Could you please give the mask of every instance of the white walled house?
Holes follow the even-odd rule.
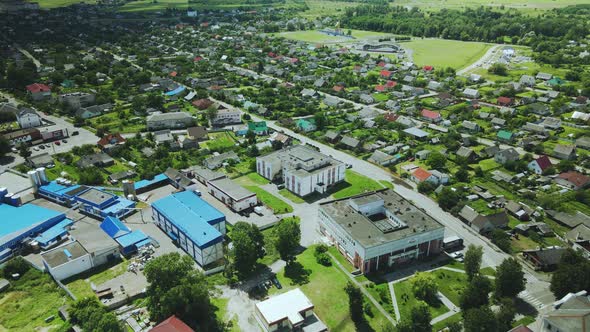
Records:
[[[326,192],[328,188],[340,182],[344,181],[345,173],[345,164],[304,145],[296,145],[256,158],[257,173],[271,181],[280,176],[288,190],[299,196],[306,196],[315,192],[322,193]]]
[[[242,112],[236,109],[234,110],[226,109],[218,109],[216,115],[211,121],[211,125],[215,126],[219,126],[233,124],[237,124],[241,123],[241,118]]]
[[[48,272],[57,280],[63,280],[75,275],[79,274],[90,269],[94,266],[93,260],[89,252],[78,242],[74,241],[53,249],[42,254],[43,263]]]
[[[314,306],[304,293],[298,288],[286,292],[272,297],[261,302],[255,303],[255,313],[258,321],[265,331],[270,332],[279,330],[284,331],[309,331],[320,332],[327,331],[327,328],[324,324],[315,314],[313,310]]]
[[[438,254],[441,250],[444,237],[444,226],[407,200],[390,189],[358,195],[353,197],[320,204],[319,213],[319,231],[332,242],[344,257],[365,274],[380,270],[421,258]]]
[[[27,108],[22,108],[17,114],[17,120],[21,128],[24,129],[38,127],[42,125],[42,120],[38,113],[31,109]]]
[[[222,202],[234,211],[239,212],[253,207],[258,204],[258,200],[256,194],[232,181],[231,179],[224,177],[218,179],[207,181],[207,189],[210,194]]]

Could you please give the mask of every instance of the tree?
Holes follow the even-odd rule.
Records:
[[[437,151],[432,151],[429,155],[426,161],[426,162],[430,167],[434,169],[438,169],[445,168],[446,163],[447,159],[444,155]]]
[[[572,249],[567,249],[561,257],[561,261],[557,269],[553,274],[551,280],[550,289],[557,298],[561,298],[571,292],[577,292],[583,290],[590,291],[590,262],[583,257],[582,254]]]
[[[24,158],[26,159],[26,158],[30,157],[32,153],[31,152],[29,148],[25,143],[21,143],[19,146],[19,155]]]
[[[494,63],[496,64],[491,65],[488,70],[489,73],[501,76],[506,76],[508,71],[507,72],[507,68],[505,65],[498,63]]]
[[[458,192],[448,187],[444,187],[438,196],[438,203],[440,207],[446,210],[450,210],[457,205],[460,201],[460,197]]]
[[[114,313],[111,312],[94,297],[86,297],[75,302],[72,306],[70,312],[71,320],[72,324],[78,324],[84,331],[93,332],[122,332],[124,329],[117,319]]]
[[[418,184],[417,188],[419,192],[427,195],[431,193],[436,189],[435,185],[431,182],[427,181],[423,181]]]
[[[468,182],[469,180],[469,175],[468,171],[464,168],[460,168],[455,174],[455,177],[458,182]]]
[[[322,113],[317,113],[316,115],[315,113],[314,119],[316,126],[318,130],[323,130],[327,124],[328,120],[326,116]]]
[[[206,113],[208,120],[212,122],[217,116],[218,112],[217,108],[214,106],[210,106],[212,107],[207,108]]]
[[[275,227],[275,232],[276,236],[274,245],[279,254],[281,259],[285,261],[289,265],[293,261],[296,251],[299,247],[301,236],[301,232],[298,221],[293,218],[284,218]]]
[[[90,185],[98,185],[104,183],[104,178],[101,171],[97,167],[93,166],[85,168],[83,168],[79,169],[79,181],[81,184]]]
[[[0,158],[4,157],[5,155],[11,151],[11,148],[10,143],[7,139],[2,136],[1,138],[0,136]]]
[[[418,301],[416,305],[412,308],[411,313],[411,320],[413,328],[417,331],[431,331],[432,327],[430,323],[432,317],[427,304],[422,301]]]
[[[558,163],[557,168],[559,171],[560,172],[565,172],[575,170],[575,164],[573,161],[569,160],[562,160]]]
[[[364,320],[363,311],[363,296],[360,289],[353,284],[349,280],[344,290],[347,293],[349,302],[349,308],[351,319],[355,322],[361,322]]]
[[[24,259],[19,256],[12,259],[6,263],[2,270],[5,279],[11,279],[13,274],[18,274],[21,276],[25,274],[31,267],[28,262]]]
[[[471,280],[461,295],[460,300],[460,306],[463,312],[473,308],[477,308],[488,304],[489,300],[488,295],[492,288],[491,281],[487,277],[476,274]]]
[[[231,232],[231,238],[233,247],[230,253],[233,267],[241,276],[248,276],[256,268],[257,260],[264,256],[264,247],[263,237],[257,226],[244,222],[237,222]]]
[[[215,312],[210,300],[211,287],[203,274],[195,269],[194,262],[191,257],[174,252],[157,257],[145,264],[144,274],[149,284],[146,292],[147,298],[147,307],[153,321],[160,322],[174,314],[195,330],[204,331],[221,331],[221,324],[215,317]]]
[[[500,310],[496,314],[496,319],[498,323],[498,331],[509,331],[512,327],[516,313],[516,309],[514,304],[514,300],[509,298],[504,298],[500,300]]]
[[[466,252],[465,251],[464,261],[465,271],[469,280],[472,280],[474,276],[478,274],[481,267],[482,256],[483,254],[483,249],[481,246],[477,246],[470,244]]]
[[[436,299],[437,294],[438,290],[438,286],[433,276],[429,274],[422,272],[417,272],[410,280],[412,287],[412,291],[416,298],[420,299],[429,303]]]
[[[497,298],[508,297],[516,297],[519,293],[525,289],[525,284],[524,273],[521,266],[515,258],[507,258],[498,266],[496,274],[495,285],[495,294]]]
[[[496,318],[491,310],[488,306],[482,306],[482,307],[471,309],[463,313],[463,323],[465,332],[490,332],[497,331],[498,324],[497,323]]]
[[[512,252],[511,251],[511,247],[510,236],[503,231],[499,229],[494,229],[492,232],[491,239],[493,243],[497,245],[500,249],[508,253]]]

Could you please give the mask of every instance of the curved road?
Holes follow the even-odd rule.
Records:
[[[482,57],[475,62],[468,66],[456,72],[457,75],[464,75],[475,69],[483,66],[483,64],[491,60],[500,47],[504,46],[506,45],[495,45],[486,51],[486,52]]]

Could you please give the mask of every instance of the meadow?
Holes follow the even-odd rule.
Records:
[[[390,34],[377,32],[358,30],[351,30],[351,35],[356,38],[349,38],[341,36],[332,36],[321,32],[317,30],[306,30],[302,31],[296,31],[282,32],[274,35],[293,40],[297,40],[312,43],[347,43],[358,42],[359,40],[376,38],[388,36],[393,36]],[[345,33],[349,30],[346,29],[342,29]]]
[[[411,41],[400,43],[403,48],[411,50],[414,63],[419,66],[430,65],[437,67],[452,67],[457,70],[469,65],[481,58],[492,45],[488,43],[472,42],[466,42],[453,40],[435,39],[415,39]]]

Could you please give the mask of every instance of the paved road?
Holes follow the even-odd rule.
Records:
[[[504,45],[495,45],[486,51],[486,52],[482,57],[475,62],[468,66],[458,71],[457,70],[457,75],[465,75],[469,73],[471,71],[480,67],[482,67],[495,56],[496,52]]]

